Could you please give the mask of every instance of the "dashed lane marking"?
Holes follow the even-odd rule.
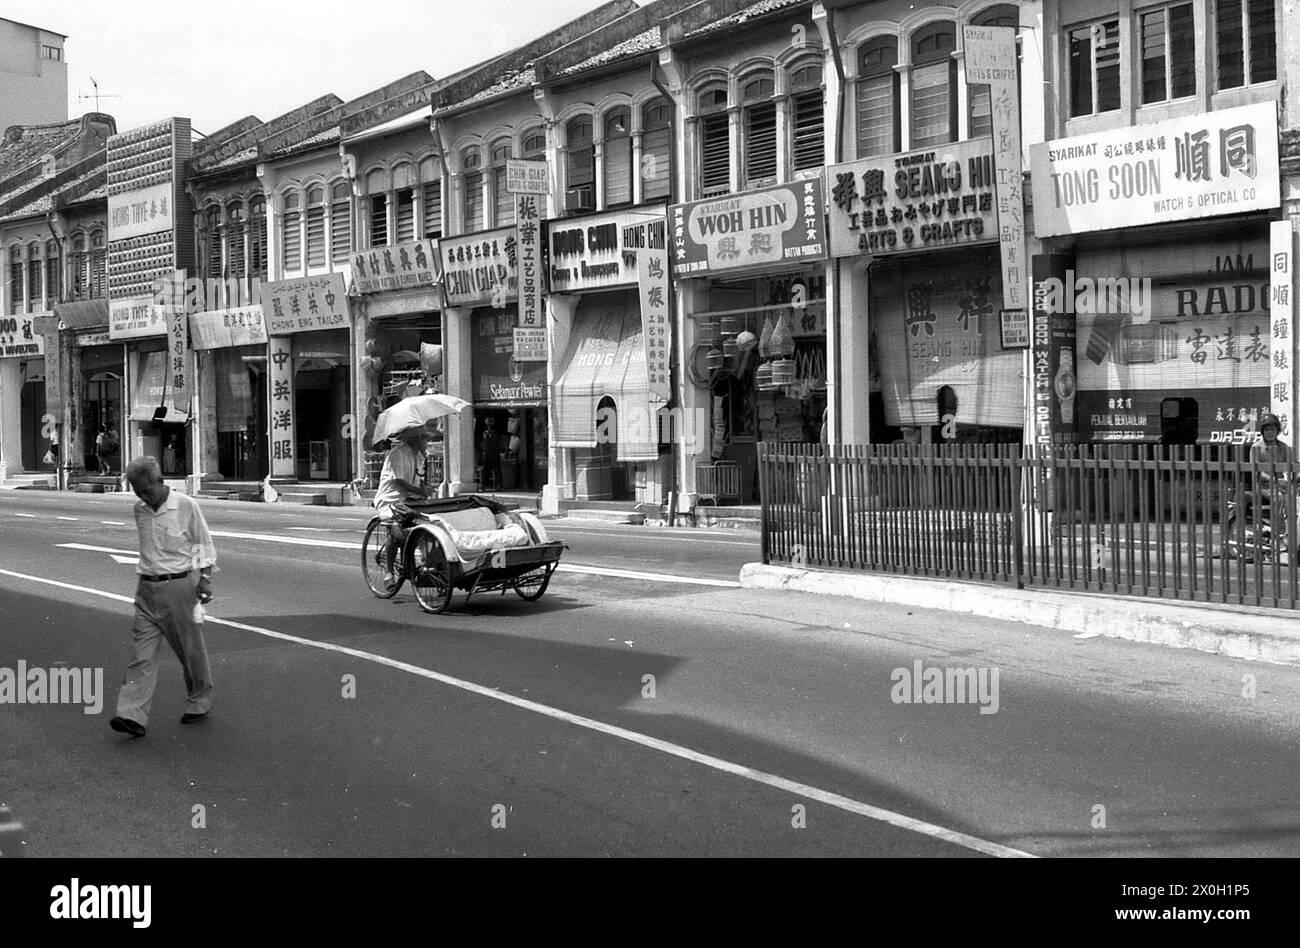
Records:
[[[855,800],[851,798],[697,751],[657,738],[503,692],[488,687],[384,656],[333,643],[307,639],[253,625],[209,616],[205,623],[220,625],[298,645],[332,652],[390,668],[430,680],[476,695],[650,749],[755,783],[770,787],[799,798],[812,800],[852,814],[990,856],[1032,858],[1033,854]],[[126,603],[134,602],[131,597],[1,569],[0,575]]]

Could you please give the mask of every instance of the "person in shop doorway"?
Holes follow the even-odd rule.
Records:
[[[116,433],[112,428],[105,424],[100,426],[99,433],[96,438],[96,453],[99,465],[99,473],[104,476],[113,474],[114,461],[118,451],[118,441]]]
[[[162,463],[162,470],[165,475],[172,476],[176,474],[177,450],[177,439],[175,435],[169,436],[163,452]]]
[[[485,420],[479,446],[479,459],[482,472],[481,488],[487,490],[499,490],[501,479],[501,455],[500,434],[496,429],[495,418],[489,416]]]

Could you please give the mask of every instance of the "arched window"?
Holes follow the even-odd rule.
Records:
[[[267,225],[265,197],[257,196],[249,202],[249,266],[250,276],[260,279],[266,279],[268,271]]]
[[[858,50],[858,77],[856,93],[857,127],[857,158],[895,153],[901,150],[901,127],[899,107],[900,78],[895,67],[898,61],[898,45],[895,37],[880,37],[864,44]]]
[[[10,286],[10,312],[16,313],[21,311],[24,303],[24,276],[23,253],[20,245],[15,244],[11,248],[9,254]]]
[[[43,297],[42,285],[43,263],[41,256],[41,245],[35,241],[28,244],[27,253],[28,279],[28,300],[26,312],[30,313],[41,308],[41,304]]]
[[[633,198],[632,165],[631,110],[621,106],[606,113],[603,120],[603,154],[604,200],[608,208],[632,203]]]
[[[956,139],[956,63],[952,56],[955,46],[955,24],[948,20],[924,26],[912,35],[911,105],[911,150],[950,142]]]
[[[512,147],[509,140],[501,140],[493,144],[490,151],[491,175],[494,208],[493,213],[494,226],[499,227],[512,225],[515,221],[514,195],[507,190],[507,162],[512,156]]]
[[[543,157],[546,149],[546,137],[544,131],[539,128],[526,133],[522,139],[522,157],[528,159],[539,159]]]
[[[97,230],[91,234],[90,269],[90,292],[92,297],[97,298],[103,297],[106,293],[106,262],[105,239],[103,231]]]
[[[969,85],[969,137],[975,138],[993,135],[992,123],[991,94],[988,84]],[[986,26],[1009,27],[1019,30],[1019,9],[1013,4],[1000,4],[981,11],[970,20],[973,26]]]
[[[284,194],[284,211],[282,217],[282,268],[286,271],[296,271],[302,268],[302,251],[301,228],[302,213],[300,196],[295,190]]]
[[[484,209],[482,156],[480,148],[472,147],[467,149],[462,153],[461,166],[463,177],[463,232],[471,232],[484,229]]]
[[[705,197],[728,192],[730,185],[730,131],[727,111],[728,99],[726,87],[718,83],[699,92],[697,100],[700,176],[699,197]]]
[[[669,197],[671,193],[671,110],[667,101],[662,98],[656,98],[642,107],[642,136],[641,167],[643,200],[651,200]]]
[[[45,249],[46,280],[47,298],[51,305],[61,301],[62,285],[62,273],[58,242],[52,238],[46,242]]]
[[[338,181],[331,186],[330,210],[330,242],[331,246],[330,257],[333,264],[343,264],[348,262],[352,249],[352,232],[351,187],[348,181]]]
[[[245,243],[243,206],[241,202],[234,202],[227,206],[227,217],[226,238],[228,269],[228,275],[235,279],[243,279],[246,273]]]
[[[203,254],[204,276],[209,279],[223,279],[221,224],[221,215],[220,208],[216,206],[210,206],[205,210],[203,234],[204,244]]]
[[[566,175],[567,199],[566,210],[590,209],[595,207],[595,183],[593,127],[592,116],[579,116],[569,121],[566,130]]]
[[[741,84],[742,118],[742,173],[745,188],[773,182],[777,172],[776,104],[774,97],[774,81],[771,73],[761,73],[744,79]]]
[[[795,171],[819,167],[824,163],[824,124],[825,108],[822,84],[822,65],[818,62],[794,68],[789,77],[790,104],[790,144],[791,166]]]

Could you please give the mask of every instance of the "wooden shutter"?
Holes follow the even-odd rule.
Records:
[[[797,94],[792,99],[792,167],[797,170],[819,167],[824,163],[824,103],[822,91],[818,89]]]
[[[409,242],[415,239],[414,201],[414,191],[409,187],[396,192],[396,238],[395,243]]]
[[[605,204],[609,206],[629,203],[633,200],[632,187],[632,141],[630,137],[622,136],[604,141]]]
[[[440,237],[442,233],[442,195],[441,180],[426,183],[423,187],[423,232],[425,237]]]
[[[700,196],[724,193],[730,189],[729,164],[729,125],[727,113],[704,116],[699,121],[701,169]]]
[[[777,165],[776,110],[775,102],[746,107],[745,115],[743,164],[746,184],[750,185],[775,178]]]
[[[379,247],[387,245],[388,241],[387,210],[387,195],[372,195],[370,209],[370,247]]]

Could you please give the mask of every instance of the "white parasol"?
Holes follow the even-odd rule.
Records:
[[[426,394],[406,398],[382,412],[376,421],[373,437],[374,444],[388,440],[407,429],[424,427],[428,422],[438,418],[459,413],[471,405],[468,401],[446,394]]]

